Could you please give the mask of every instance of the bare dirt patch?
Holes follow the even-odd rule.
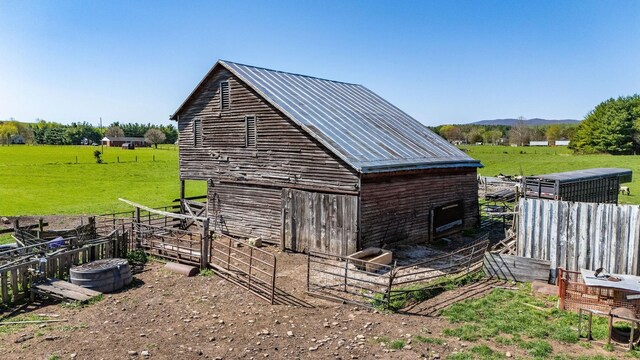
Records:
[[[170,359],[257,359],[272,358],[367,359],[374,358],[389,359],[444,358],[448,355],[481,344],[487,344],[498,353],[505,354],[508,350],[514,357],[527,358],[527,354],[520,349],[483,341],[470,343],[442,335],[442,330],[453,326],[446,320],[427,311],[430,307],[441,307],[467,296],[481,296],[484,290],[474,284],[441,295],[415,309],[425,317],[408,314],[390,314],[322,301],[306,295],[306,259],[305,255],[284,253],[269,249],[277,254],[279,274],[276,286],[299,301],[300,306],[272,305],[216,276],[199,276],[187,278],[163,270],[161,263],[151,262],[127,290],[104,296],[103,300],[85,307],[70,307],[52,303],[27,307],[26,315],[55,314],[66,322],[43,325],[35,324],[8,331],[0,325],[0,351],[3,359],[45,359],[56,354],[62,359],[143,359],[143,352],[148,352],[149,358]],[[586,349],[580,346],[552,343],[554,350],[577,355],[601,354],[612,356],[599,349]]]

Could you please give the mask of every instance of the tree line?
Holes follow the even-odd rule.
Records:
[[[475,144],[477,143],[499,145],[505,145],[514,144],[520,146],[528,145],[530,141],[545,141],[554,142],[558,140],[569,140],[573,135],[576,129],[576,124],[560,124],[528,126],[523,119],[512,126],[506,125],[476,125],[472,124],[456,125],[443,125],[431,128],[438,134],[450,142],[460,144]]]
[[[100,144],[102,138],[106,136],[119,137],[143,137],[150,143],[155,145],[163,143],[175,143],[178,136],[177,129],[172,125],[162,125],[114,122],[105,129],[86,122],[74,122],[68,125],[39,119],[34,123],[25,123],[12,120],[0,121],[0,144],[20,143],[50,145],[83,145]]]
[[[473,144],[478,143],[500,145],[511,144],[521,146],[527,145],[531,141],[545,140],[552,143],[558,140],[570,140],[569,146],[575,153],[588,154],[598,153],[619,154],[640,154],[640,95],[634,95],[608,99],[602,102],[589,112],[579,124],[558,124],[534,126],[527,126],[523,119],[512,126],[478,125],[443,125],[432,128],[438,134],[452,143],[460,143]]]

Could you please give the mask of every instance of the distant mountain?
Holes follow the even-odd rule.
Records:
[[[580,123],[580,120],[568,119],[555,120],[547,119],[534,118],[530,119],[523,120],[527,125],[532,126],[546,125],[557,124],[576,124]],[[521,120],[510,118],[506,119],[482,120],[480,121],[469,123],[475,125],[501,125],[512,126]]]

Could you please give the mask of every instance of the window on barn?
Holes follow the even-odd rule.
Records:
[[[201,147],[202,145],[202,127],[201,120],[199,119],[195,119],[193,125],[194,146],[195,147]]]
[[[230,106],[230,97],[229,82],[227,81],[222,81],[220,84],[220,106],[221,110],[228,110]]]
[[[256,122],[256,116],[245,116],[245,147],[255,147],[257,139]]]

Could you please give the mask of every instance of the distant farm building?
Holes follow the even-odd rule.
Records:
[[[125,144],[131,144],[135,147],[147,147],[151,145],[145,141],[144,137],[104,137],[102,140],[102,145],[112,147],[121,147]]]
[[[570,142],[570,140],[560,140],[550,141],[544,140],[542,141],[531,141],[529,142],[529,146],[568,146]]]
[[[10,140],[11,142],[11,144],[25,144],[26,142],[24,136],[23,136],[19,134],[15,134],[17,135],[12,135]]]
[[[181,192],[184,197],[184,180],[206,180],[208,190],[208,216],[214,229],[233,236],[256,237],[295,251],[317,251],[345,256],[366,247],[425,241],[474,227],[479,221],[478,207],[477,168],[482,165],[405,113],[363,86],[271,70],[219,60],[170,119],[178,121]]]

